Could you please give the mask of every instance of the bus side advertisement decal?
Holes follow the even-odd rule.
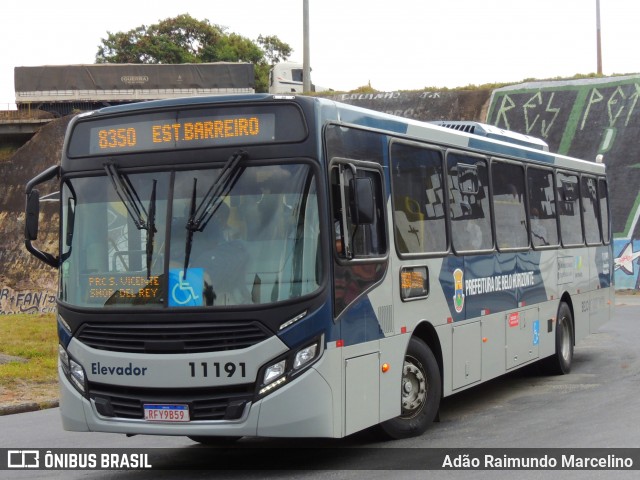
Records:
[[[486,276],[481,274],[487,271],[486,266],[476,262],[465,267],[458,262],[443,268],[441,279],[441,284],[444,289],[451,289],[446,292],[454,322],[471,318],[477,315],[485,315],[489,312],[496,313],[517,308],[546,299],[541,273],[535,264],[529,263],[526,270],[520,271],[513,260],[513,265],[503,270]],[[516,315],[508,318],[508,326],[517,327],[522,319]],[[498,261],[502,266],[507,264],[503,261]],[[493,260],[484,259],[488,261],[492,266]]]

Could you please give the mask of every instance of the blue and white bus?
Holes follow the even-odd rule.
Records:
[[[59,271],[58,305],[60,409],[65,430],[187,436],[204,443],[248,437],[342,437],[378,424],[391,438],[421,435],[437,415],[441,399],[536,361],[551,373],[568,373],[576,343],[610,319],[613,300],[611,233],[605,165],[552,154],[542,141],[472,122],[430,125],[317,98],[257,94],[208,98],[174,99],[107,108],[73,118],[66,135],[61,162],[27,184],[26,248]],[[60,190],[60,249],[54,254],[36,247],[39,211],[38,183],[55,182]]]

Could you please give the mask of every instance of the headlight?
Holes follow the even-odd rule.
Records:
[[[85,373],[81,365],[74,361],[75,360],[70,359],[69,362],[70,370],[70,374],[69,378],[74,385],[81,393],[85,394]]]
[[[318,349],[318,344],[316,343],[312,345],[302,349],[298,351],[295,357],[293,365],[294,370],[297,370],[313,360],[316,356]]]
[[[263,382],[265,385],[270,383],[279,377],[284,374],[285,370],[286,361],[284,360],[270,366],[266,369]]]

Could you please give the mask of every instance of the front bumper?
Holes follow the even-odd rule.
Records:
[[[327,358],[326,351],[324,356],[312,367],[278,390],[254,403],[248,403],[240,417],[236,420],[193,421],[186,423],[149,422],[145,420],[104,416],[99,413],[94,401],[86,399],[74,388],[59,367],[59,373],[61,389],[60,408],[64,430],[73,431],[86,431],[135,434],[193,436],[252,436],[275,437],[335,437],[341,434],[334,429],[334,401],[332,389],[319,372]]]

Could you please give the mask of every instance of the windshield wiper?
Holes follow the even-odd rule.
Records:
[[[148,215],[136,191],[127,176],[121,174],[113,163],[105,163],[104,167],[107,174],[111,180],[115,191],[129,214],[138,230],[147,229],[147,223],[145,219]]]
[[[185,247],[185,256],[183,277],[186,278],[192,245],[194,232],[198,231],[202,232],[205,228],[232,188],[242,172],[242,168],[238,168],[241,161],[249,156],[246,151],[240,150],[232,155],[224,164],[219,175],[204,196],[196,208],[196,196],[197,178],[194,178],[189,218],[185,227],[187,230],[187,237]]]
[[[138,230],[146,230],[147,234],[146,239],[146,254],[147,278],[150,278],[151,268],[151,262],[153,254],[153,245],[154,235],[157,231],[155,225],[156,201],[156,186],[157,182],[154,178],[148,213],[145,208],[137,192],[126,175],[120,173],[114,163],[104,163],[104,168],[113,185],[115,191],[121,201],[125,207],[134,224]]]

